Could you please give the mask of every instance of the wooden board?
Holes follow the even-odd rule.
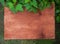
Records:
[[[38,11],[38,13],[29,12],[26,10],[23,11],[25,12],[19,12],[15,14],[12,13],[9,9],[10,8],[4,7],[4,38],[5,40],[12,39],[54,39],[55,37],[55,8],[56,7],[52,6],[51,7],[46,9],[42,11],[39,12],[41,12],[41,16]]]

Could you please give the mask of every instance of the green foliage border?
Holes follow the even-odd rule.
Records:
[[[24,8],[30,12],[34,12],[35,14],[38,10],[42,10],[41,11],[45,9],[45,8],[49,8],[50,7],[53,2],[54,4],[54,0],[6,0],[5,3],[6,6],[9,7],[10,10],[14,13],[18,12],[19,10],[20,12],[24,11]]]

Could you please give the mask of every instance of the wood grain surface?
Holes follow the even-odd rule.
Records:
[[[50,8],[46,8],[45,10],[39,12],[41,12],[41,16],[38,11],[38,13],[29,12],[26,10],[23,11],[25,12],[19,12],[15,14],[10,11],[9,8],[5,7],[4,8],[4,38],[5,40],[14,39],[54,39],[55,37],[55,8],[53,4]]]

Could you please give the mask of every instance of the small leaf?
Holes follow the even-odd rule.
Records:
[[[17,4],[16,7],[16,11],[23,11],[23,7],[22,4]]]
[[[30,2],[30,0],[25,0],[25,4],[26,3]]]
[[[33,7],[32,10],[35,14],[37,11],[37,9]]]
[[[12,2],[8,2],[7,4],[11,11],[15,13],[15,9],[13,3]]]
[[[7,4],[9,8],[15,7],[14,6],[12,2],[8,2]]]
[[[60,13],[60,10],[58,9],[57,8],[56,13]]]
[[[15,2],[16,4],[17,0],[12,0],[14,4]]]
[[[56,19],[57,23],[59,23],[60,21],[60,16],[57,16]]]
[[[33,0],[33,2],[32,0],[30,4],[35,7],[38,8],[38,6],[36,5],[38,5],[36,0]]]
[[[26,4],[24,5],[27,10],[28,10],[32,7],[31,6],[30,4]]]

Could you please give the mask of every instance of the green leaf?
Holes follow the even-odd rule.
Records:
[[[60,21],[60,16],[57,16],[56,19],[57,23],[59,23]]]
[[[35,14],[37,11],[37,9],[33,7],[32,10]]]
[[[43,2],[40,2],[39,5],[39,9],[42,10],[43,10],[44,7],[42,6],[44,5]]]
[[[25,4],[26,3],[30,2],[30,0],[25,0]]]
[[[28,10],[32,7],[31,6],[30,4],[26,4],[24,5],[27,10]]]
[[[17,0],[12,0],[14,4],[15,2],[16,4]]]
[[[16,11],[23,11],[23,7],[22,4],[17,4],[16,7]]]
[[[36,0],[32,0],[30,4],[35,7],[38,8],[38,5]]]
[[[57,8],[56,13],[60,13],[60,9],[59,11]]]
[[[8,2],[7,4],[11,11],[15,13],[15,9],[13,3],[12,2]]]
[[[32,8],[28,9],[29,12],[33,12],[36,13],[37,11],[38,10],[34,7],[30,7]]]

